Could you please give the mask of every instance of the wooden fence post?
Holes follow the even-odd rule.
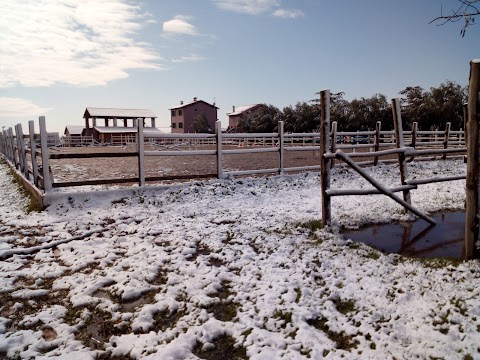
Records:
[[[381,123],[382,122],[378,121],[376,122],[376,126],[374,138],[374,151],[376,152],[380,150],[380,146],[381,128]],[[374,156],[374,160],[373,165],[376,166],[378,165],[378,156]]]
[[[0,153],[4,155],[5,154],[4,141],[4,137],[3,133],[0,133]]]
[[[478,257],[478,251],[475,247],[475,243],[478,241],[479,233],[479,184],[480,180],[479,163],[480,159],[479,154],[479,144],[480,96],[480,60],[475,60],[470,62],[470,72],[468,100],[468,111],[467,132],[468,136],[467,145],[467,167],[466,190],[466,209],[465,230],[464,259],[470,259],[474,257]]]
[[[337,126],[338,126],[336,121],[333,121],[331,127],[330,146],[330,150],[333,154],[334,153],[336,152],[337,134]],[[335,162],[334,158],[333,160],[331,160],[330,168],[334,168]]]
[[[444,149],[448,149],[449,140],[450,134],[451,123],[449,122],[447,122],[446,125],[444,138],[444,142],[443,143]],[[442,157],[443,160],[446,160],[447,156],[447,155],[445,152]]]
[[[412,138],[411,147],[416,148],[417,137],[418,129],[418,123],[416,122],[415,121],[412,125]]]
[[[322,206],[322,224],[325,226],[331,226],[331,200],[327,192],[330,188],[330,171],[331,169],[330,160],[325,157],[325,155],[328,151],[329,147],[330,117],[330,90],[324,90],[320,92],[320,104],[321,108],[320,125],[320,140],[321,170],[321,184]]]
[[[392,108],[394,124],[395,135],[397,148],[404,148],[403,127],[401,115],[400,100],[397,98],[392,99],[392,100]],[[399,153],[398,155],[400,175],[401,181],[401,185],[407,185],[406,181],[408,178],[408,170],[407,165],[406,158],[404,153]],[[409,190],[403,190],[403,198],[406,203],[411,204],[411,198]]]
[[[4,131],[5,137],[6,155],[6,159],[12,163],[13,165],[13,159],[11,145],[10,138],[10,134],[9,129],[8,129]]]
[[[22,174],[24,171],[24,165],[22,156],[21,151],[20,138],[19,134],[20,132],[19,128],[19,124],[16,124],[14,130],[15,128],[15,145],[17,149],[18,162],[19,166],[18,169]]]
[[[5,150],[6,160],[12,162],[11,157],[10,148],[9,137],[9,133],[8,128],[7,130],[3,130],[4,137],[5,141]]]
[[[11,160],[14,166],[18,169],[18,162],[16,154],[16,148],[14,138],[13,129],[11,128],[8,129],[9,133],[9,140],[11,152]]]
[[[42,163],[42,169],[43,183],[44,193],[49,192],[52,188],[52,180],[50,176],[49,158],[49,154],[47,144],[47,134],[46,127],[45,116],[39,116],[40,138],[41,151]]]
[[[33,181],[35,185],[38,189],[39,186],[38,181],[38,166],[36,156],[36,145],[35,136],[34,121],[30,119],[29,124],[29,133],[30,143],[31,157],[31,161],[33,177]]]
[[[145,186],[145,167],[144,144],[143,119],[139,118],[138,118],[136,122],[137,122],[137,140],[138,162],[138,171],[139,183],[139,187]]]
[[[222,138],[221,121],[217,120],[215,125],[216,139],[217,160],[217,176],[218,180],[223,178],[223,174],[222,153]]]
[[[9,155],[8,138],[8,134],[6,130],[4,128],[2,132],[3,133],[4,145],[4,155],[6,160],[9,160]]]
[[[468,145],[468,129],[467,125],[468,121],[468,103],[467,103],[463,105],[463,109],[464,125],[464,137],[465,147],[469,146]]]
[[[279,121],[278,127],[279,139],[279,174],[282,175],[284,174],[284,123],[283,121]]]
[[[17,147],[15,143],[15,136],[12,128],[9,128],[10,142],[10,144],[12,152],[12,161],[16,169],[18,170],[20,165],[19,164],[18,151]]]
[[[29,176],[28,167],[26,155],[26,147],[21,124],[17,124],[16,129],[17,140],[19,156],[20,163],[21,167],[21,171],[28,180]]]

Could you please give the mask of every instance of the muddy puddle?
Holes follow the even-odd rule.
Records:
[[[342,233],[345,238],[364,243],[375,248],[388,253],[395,253],[406,256],[419,257],[436,257],[461,258],[462,256],[464,237],[465,215],[465,211],[445,211],[436,213],[430,216],[436,221],[437,225],[433,226],[420,219],[412,222],[405,222],[390,224],[372,225],[356,230],[349,230]]]

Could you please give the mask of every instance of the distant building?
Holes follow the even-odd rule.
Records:
[[[81,126],[79,126],[67,125],[64,131],[64,136],[84,136],[85,134],[85,127]]]
[[[85,136],[85,127],[81,126],[69,125],[67,125],[64,130],[63,145],[68,147],[79,146],[83,146],[86,141],[87,140]],[[90,145],[92,143],[91,139],[90,141]]]
[[[237,131],[235,130],[241,131],[238,124],[242,116],[255,111],[265,105],[262,104],[252,104],[250,105],[246,105],[237,107],[233,106],[232,108],[232,112],[226,114],[229,118],[229,122],[228,131]]]
[[[85,130],[82,134],[85,136],[92,136],[95,141],[102,143],[112,143],[116,139],[120,139],[121,142],[129,142],[137,132],[137,119],[141,119],[145,128],[144,133],[145,137],[161,134],[163,133],[155,127],[155,121],[157,117],[150,109],[128,109],[106,108],[101,108],[87,107],[84,113],[85,125]],[[145,120],[150,118],[151,127],[146,127]],[[104,126],[99,123],[102,122]]]
[[[206,115],[208,125],[213,131],[215,128],[215,123],[217,120],[217,113],[218,107],[217,107],[202,100],[199,100],[195,97],[192,102],[186,103],[180,102],[180,105],[169,109],[171,112],[171,133],[191,133],[195,132],[193,126],[194,118],[203,113]]]

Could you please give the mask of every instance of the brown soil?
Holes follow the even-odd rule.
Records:
[[[101,157],[77,159],[50,159],[50,164],[55,182],[64,182],[103,179],[117,179],[136,178],[138,174],[138,162],[137,157],[129,157],[111,158]],[[161,177],[166,176],[173,177],[177,176],[182,177],[190,176],[193,178],[204,175],[209,175],[216,178],[216,155],[189,155],[187,156],[145,156],[145,177]],[[280,158],[278,151],[273,153],[223,154],[223,172],[266,169],[278,169]],[[284,151],[284,168],[320,165],[320,150],[309,150],[307,151]],[[86,153],[136,153],[136,146],[121,146],[84,147],[72,148],[54,148],[50,149],[51,154]],[[185,145],[166,150],[215,150],[213,145]],[[372,157],[367,156],[354,158],[356,162],[373,161]],[[239,149],[239,146],[224,146],[224,150],[233,149]],[[145,150],[159,150],[153,146],[146,146]],[[368,149],[362,148],[355,151],[368,153]],[[395,155],[380,158],[383,159],[396,159]],[[352,152],[348,148],[345,152]],[[286,143],[286,147],[291,145]],[[271,174],[276,174],[273,170]],[[249,146],[245,148],[253,148]]]
[[[138,161],[136,157],[111,158],[102,158],[68,159],[51,159],[50,164],[55,182],[79,181],[97,179],[134,178],[138,176]],[[217,167],[215,155],[207,155],[197,156],[190,155],[186,156],[145,156],[145,177],[199,175],[211,174],[215,176]],[[278,168],[280,159],[279,153],[270,153],[238,154],[223,154],[223,172],[235,171]],[[292,167],[320,165],[320,151],[294,151],[285,153],[284,168]],[[63,153],[99,153],[104,152],[127,153],[135,152],[136,148],[132,146],[125,146],[121,147],[99,147],[65,148],[50,149],[52,154]],[[213,146],[203,145],[205,146],[185,146],[181,150],[214,150]],[[232,146],[223,149],[240,149]],[[154,148],[146,148],[146,150],[154,150]]]

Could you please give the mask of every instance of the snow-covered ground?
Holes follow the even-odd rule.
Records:
[[[27,256],[14,256],[0,263],[0,358],[44,358],[87,359],[91,358],[206,359],[413,359],[480,359],[480,268],[476,260],[457,264],[444,261],[424,261],[383,254],[371,248],[342,238],[339,228],[408,219],[397,204],[384,196],[343,197],[332,200],[333,229],[317,229],[321,205],[318,173],[284,177],[198,182],[162,191],[150,191],[118,200],[108,196],[80,195],[57,201],[42,213],[23,214],[25,200],[13,186],[5,165],[0,163],[0,254],[15,248],[41,245],[94,231],[93,235]],[[426,212],[464,208],[465,181],[422,185],[412,193],[413,205]],[[410,177],[463,174],[466,166],[460,161],[409,163]],[[347,169],[335,169],[331,188],[368,188],[369,184]],[[398,167],[382,165],[368,171],[383,183],[398,186]]]

